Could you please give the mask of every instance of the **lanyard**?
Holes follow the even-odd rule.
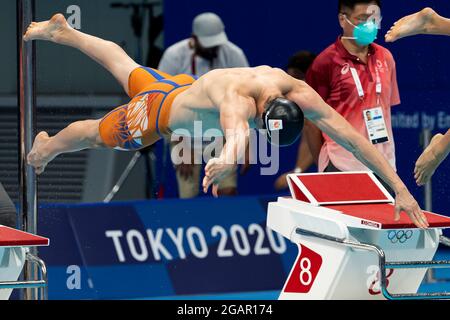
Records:
[[[191,74],[197,76],[198,76],[197,71],[196,59],[197,55],[195,53],[192,55],[191,64]],[[213,70],[214,64],[214,60],[210,61],[210,70]]]
[[[359,97],[364,100],[365,94],[365,93],[361,83],[360,78],[357,72],[355,67],[354,66],[350,68],[358,93]],[[376,75],[376,85],[377,103],[379,106],[380,102],[380,98],[382,91],[382,86],[381,79],[378,66],[375,67]]]
[[[193,75],[197,75],[196,64],[196,55],[194,54],[192,55],[191,66],[191,74]]]

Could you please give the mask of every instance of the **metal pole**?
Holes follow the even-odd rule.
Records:
[[[34,42],[23,42],[22,37],[28,26],[34,20],[35,14],[35,0],[17,0],[17,7],[18,73],[19,127],[19,152],[20,206],[18,223],[20,228],[27,232],[37,234],[37,186],[35,173],[30,166],[27,166],[26,157],[32,147],[35,130],[35,108],[36,104],[35,77],[35,71],[36,67],[35,60],[35,47]],[[38,271],[37,267],[30,263],[26,263],[24,270],[24,276],[25,281],[31,281],[38,278]],[[22,298],[29,300],[34,300],[38,297],[38,293],[36,289],[27,289]],[[31,248],[30,253],[37,257],[37,248]]]
[[[429,211],[430,213],[432,210],[432,185],[431,181],[425,185],[424,192],[424,196],[425,210]],[[432,138],[432,134],[431,130],[427,129],[425,129],[422,134],[423,140],[423,148],[424,150],[428,147],[430,143]]]
[[[120,190],[122,186],[137,163],[140,158],[141,158],[142,154],[138,151],[134,155],[127,166],[117,182],[114,186],[110,192],[103,201],[105,203],[110,203],[115,196]]]
[[[424,187],[424,209],[427,211],[431,212],[432,210],[432,184],[430,180]],[[430,129],[425,129],[422,131],[421,138],[421,144],[424,150],[427,148],[430,143],[432,137],[432,133]],[[432,283],[436,282],[435,276],[435,272],[433,269],[429,269],[426,274],[425,281],[428,283]]]

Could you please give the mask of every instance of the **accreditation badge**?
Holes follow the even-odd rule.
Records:
[[[378,108],[367,109],[363,111],[363,115],[365,122],[369,138],[372,144],[376,144],[388,142],[389,138],[382,107],[376,107]]]

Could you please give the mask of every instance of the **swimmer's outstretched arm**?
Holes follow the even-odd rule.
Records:
[[[81,51],[100,64],[112,74],[128,94],[128,79],[131,72],[140,66],[128,56],[122,48],[113,42],[104,40],[81,32],[70,27],[62,14],[56,14],[48,21],[38,23],[34,22],[29,26],[27,31],[23,38],[24,41],[39,40],[44,40],[75,48]]]
[[[406,212],[416,226],[422,228],[426,228],[429,226],[427,221],[417,202],[409,192],[407,188],[386,160],[370,142],[362,136],[338,113],[323,101],[323,99],[311,88],[302,82],[297,89],[290,93],[287,97],[291,100],[295,101],[303,110],[307,118],[314,123],[317,127],[350,152],[361,162],[380,176],[385,182],[389,184],[396,194],[395,219],[398,220],[402,210]]]
[[[210,186],[212,185],[213,196],[218,197],[218,189],[220,181],[229,174],[232,170],[236,170],[237,165],[240,161],[245,160],[245,156],[249,140],[249,135],[250,127],[248,121],[256,116],[250,112],[256,111],[254,100],[247,97],[238,96],[236,93],[228,94],[220,106],[220,120],[226,142],[219,157],[211,159],[207,164],[205,168],[205,176],[202,184],[204,193],[207,193]]]
[[[385,37],[387,42],[393,42],[399,39],[410,36],[419,34],[442,35],[450,36],[450,20],[437,14],[432,8],[426,8],[421,11],[403,18],[396,22],[387,33]]]
[[[433,137],[430,144],[422,154],[417,161],[416,164],[414,174],[415,172],[415,178],[418,185],[421,186],[429,182],[435,171],[438,167],[448,156],[450,152],[450,128],[445,135],[439,134]]]
[[[31,151],[27,157],[28,164],[34,167],[38,175],[43,173],[48,163],[61,154],[79,151],[86,149],[91,149],[105,147],[100,137],[99,130],[99,124],[101,120],[87,120],[83,121],[74,122],[51,138],[46,132],[40,132],[36,137]]]

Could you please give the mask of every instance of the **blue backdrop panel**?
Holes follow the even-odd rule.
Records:
[[[266,229],[265,222],[268,199],[246,197],[237,199],[203,199],[184,201],[172,200],[105,205],[49,206],[40,209],[40,233],[51,238],[52,245],[39,251],[49,266],[50,299],[113,299],[167,297],[182,295],[226,294],[240,292],[255,292],[281,290],[296,255],[296,247],[278,235]],[[81,271],[80,288],[74,288],[69,285],[73,280],[73,273],[68,271],[69,266],[75,266]]]
[[[165,0],[165,43],[169,45],[190,36],[192,19],[198,14],[207,11],[214,11],[223,18],[229,38],[244,50],[253,66],[265,64],[284,68],[289,57],[298,50],[305,49],[319,53],[336,40],[341,31],[337,18],[337,1],[294,1],[282,0],[274,2],[267,0],[258,1],[220,0],[215,1],[205,0]],[[449,126],[444,117],[450,117],[450,62],[447,57],[450,50],[450,39],[437,36],[420,36],[403,39],[393,44],[384,43],[384,35],[394,22],[405,15],[415,12],[427,6],[431,6],[444,16],[450,17],[450,1],[419,1],[397,0],[395,1],[383,1],[382,26],[377,42],[391,50],[396,60],[402,104],[394,109],[394,115],[401,113],[412,115],[419,113],[420,117],[425,113],[434,117],[438,121],[440,114],[441,125],[437,121],[432,129],[433,133],[444,132]],[[421,129],[427,126],[421,120],[416,127],[405,127],[401,120],[399,125],[394,128],[397,150],[397,162],[399,173],[418,200],[423,204],[423,189],[417,188],[413,179],[414,163],[422,151],[419,143]],[[247,195],[272,194],[275,176],[261,176],[259,169],[256,165],[248,175],[239,179],[239,193]],[[433,184],[434,190],[434,211],[446,213],[450,203],[450,198],[447,191],[450,187],[450,161],[447,160],[436,173]],[[280,172],[292,169],[295,163],[296,146],[281,150]],[[170,171],[167,183],[167,196],[176,196],[177,189],[172,169]]]
[[[47,236],[51,238],[49,247],[40,248],[39,252],[49,268],[49,283],[52,283],[49,293],[50,299],[96,299],[97,296],[90,283],[90,278],[86,269],[79,243],[74,233],[73,228],[68,213],[69,208],[61,206],[47,206],[39,210],[39,233]],[[69,290],[68,282],[70,274],[68,272],[69,266],[75,266],[80,269],[81,275],[80,288],[76,290]]]

